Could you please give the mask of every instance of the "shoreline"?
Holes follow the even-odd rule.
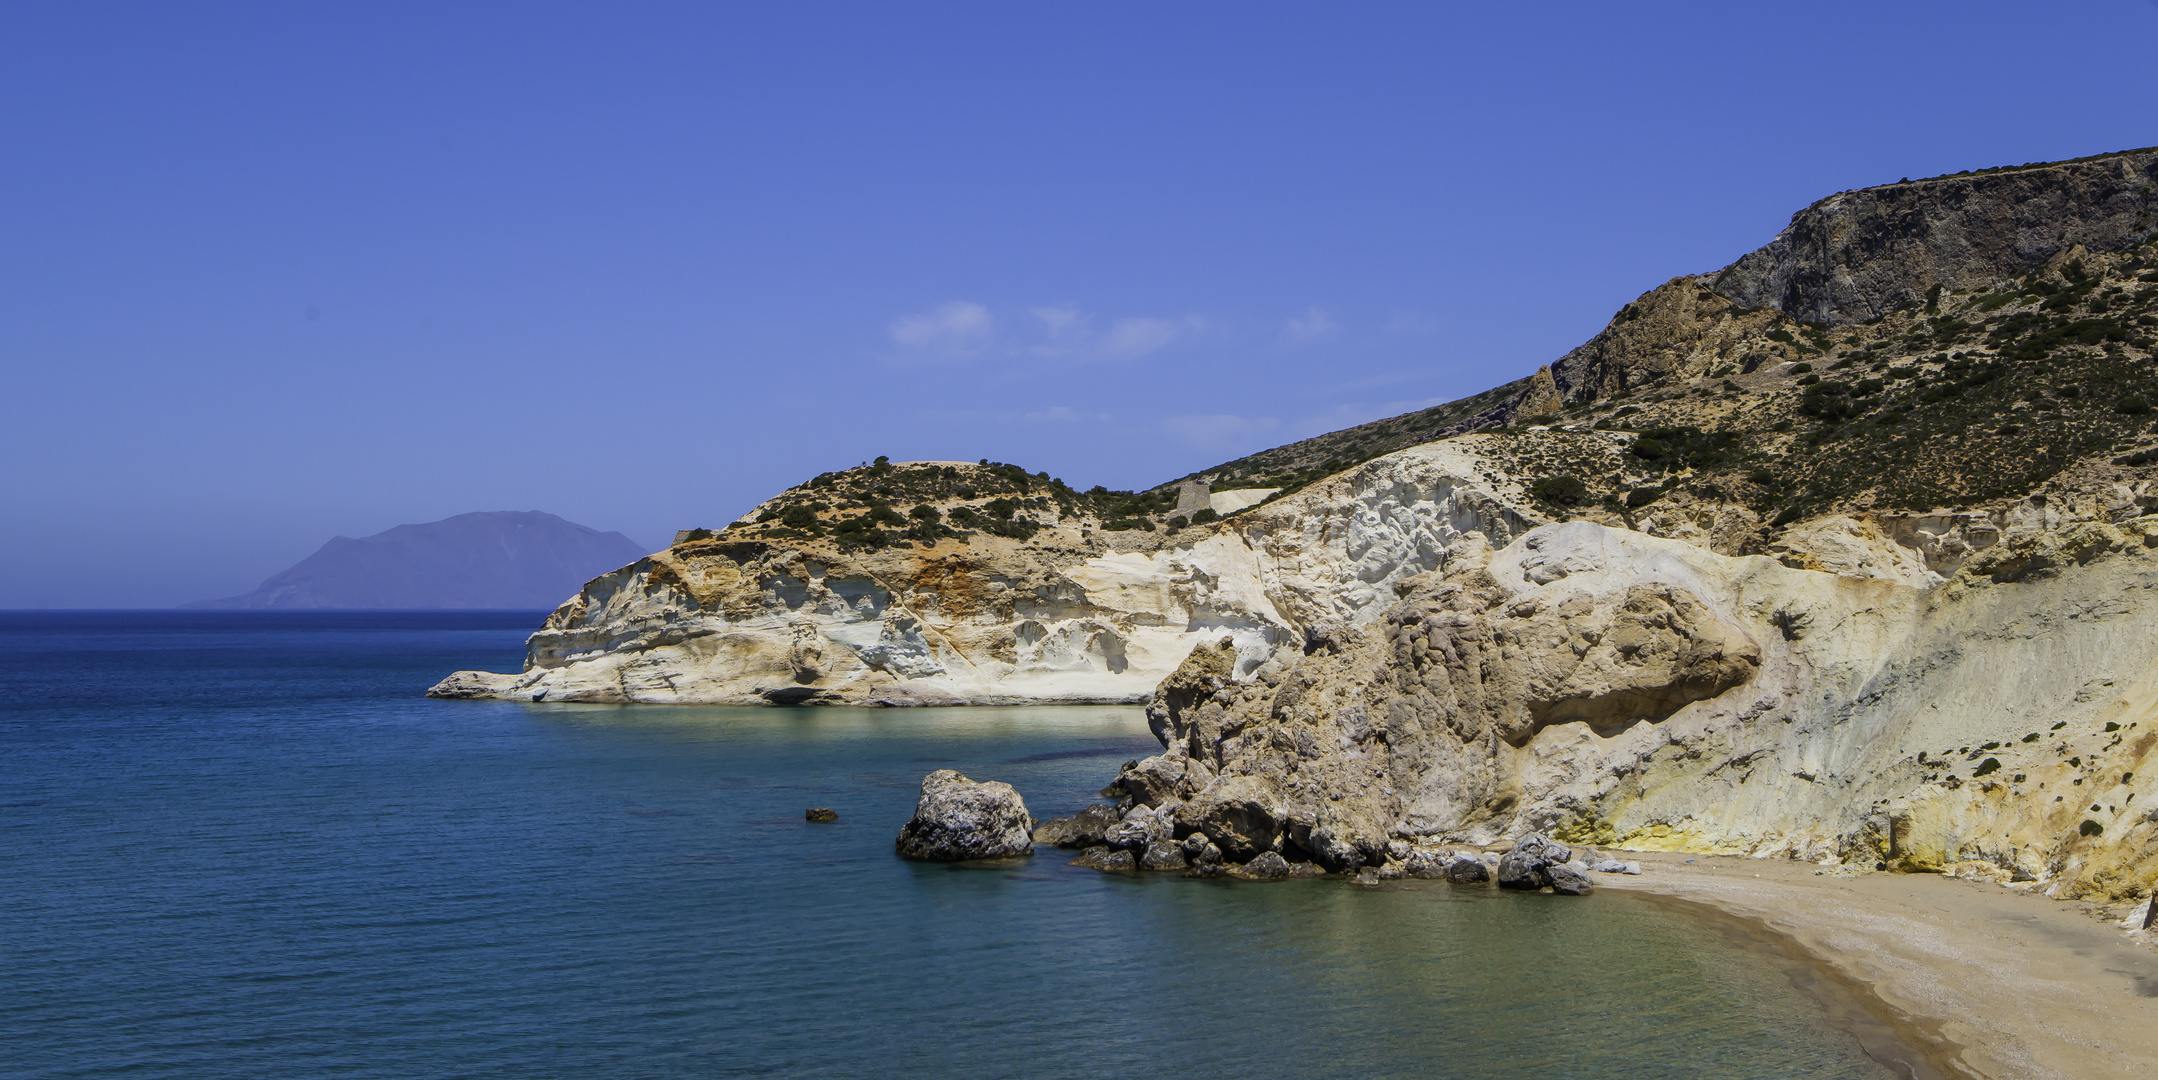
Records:
[[[1629,852],[1648,872],[1639,877],[1598,877],[1598,886],[1642,894],[1710,913],[1729,929],[1746,928],[1781,942],[1835,984],[1822,990],[1872,1057],[1911,1076],[1968,1076],[1994,1080],[2090,1080],[2097,1077],[2158,1075],[2158,951],[2142,940],[2072,904],[2030,893],[1934,875],[1871,873],[1855,876],[1818,875],[1815,864],[1740,857]],[[1879,1030],[1869,1029],[1839,998],[1848,995],[1875,1018]],[[1895,1061],[1901,1046],[1932,1059],[1923,1066]]]

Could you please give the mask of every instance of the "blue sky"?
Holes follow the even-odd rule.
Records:
[[[1010,460],[1083,486],[1141,487],[1260,448],[1480,390],[1560,356],[1639,292],[1758,247],[1815,197],[1899,178],[2158,144],[2158,3],[1566,5],[1008,4],[13,4],[0,11],[0,606],[158,606],[244,591],[327,540],[474,510],[541,509],[656,545],[680,527],[721,524],[787,484],[876,456]]]

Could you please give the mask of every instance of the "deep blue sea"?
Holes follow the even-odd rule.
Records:
[[[924,773],[943,766],[1016,785],[1039,818],[1080,808],[1123,761],[1153,749],[1138,708],[758,709],[533,705],[424,699],[425,687],[455,668],[515,669],[536,614],[171,613],[0,613],[0,1077],[1258,1077],[1872,1078],[1899,1075],[1861,1052],[1859,1021],[1790,956],[1668,904],[1608,890],[1588,898],[1506,895],[1418,881],[1362,889],[1336,880],[1251,884],[1095,874],[1051,848],[1015,869],[907,864],[891,852]],[[804,823],[811,805],[838,809],[836,825]]]

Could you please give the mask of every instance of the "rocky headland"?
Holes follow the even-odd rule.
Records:
[[[1525,378],[1465,400],[1270,450],[1140,492],[1077,491],[1045,475],[991,462],[884,462],[813,478],[722,529],[685,531],[670,548],[591,581],[533,636],[523,672],[452,674],[436,695],[595,702],[914,704],[1144,701],[1163,753],[1123,768],[1081,834],[1100,826],[1099,861],[1283,877],[1300,867],[1374,875],[1453,865],[1510,837],[1543,833],[1552,844],[1787,857],[1841,866],[1936,871],[2114,903],[2148,896],[2158,873],[2158,515],[2158,360],[2158,151],[2143,150],[1846,191],[1801,210],[1779,237],[1721,270],[1673,278],[1627,305],[1590,341]]]

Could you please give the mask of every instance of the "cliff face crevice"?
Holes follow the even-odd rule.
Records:
[[[1741,305],[1774,307],[1800,320],[1837,324],[1855,322],[1925,303],[1932,288],[1969,289],[2036,270],[2079,245],[2093,252],[2120,252],[2142,243],[2158,224],[2158,149],[2145,149],[2081,160],[1928,179],[1841,193],[1802,209],[1775,240],[1715,275],[1712,287]]]

